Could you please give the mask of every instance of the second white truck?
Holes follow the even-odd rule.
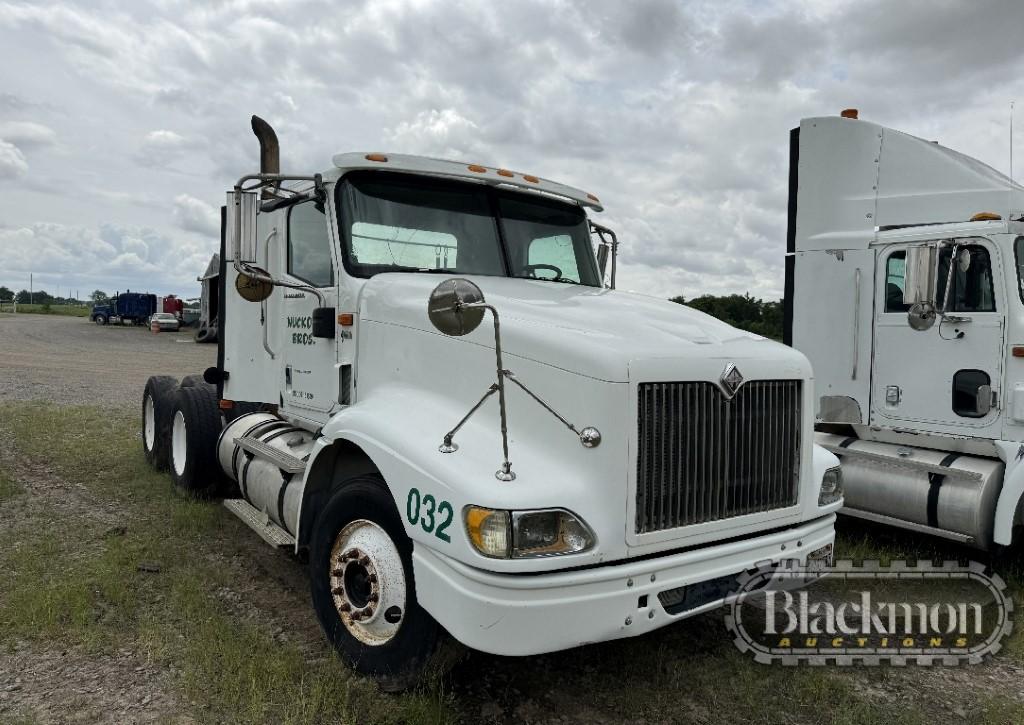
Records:
[[[938,144],[860,119],[851,111],[844,117],[808,118],[791,134],[788,253],[786,271],[786,340],[809,357],[816,373],[816,442],[841,457],[846,495],[844,514],[951,539],[981,549],[1010,545],[1021,524],[1024,487],[1024,217],[1024,189],[990,166]]]

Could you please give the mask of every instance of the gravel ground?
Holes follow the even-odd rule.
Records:
[[[52,315],[20,314],[0,314],[0,400],[46,400],[66,405],[87,404],[121,408],[139,407],[145,382],[150,375],[165,374],[180,378],[188,374],[199,373],[216,363],[216,344],[194,344],[191,331],[155,334],[141,327],[99,326],[81,318]]]

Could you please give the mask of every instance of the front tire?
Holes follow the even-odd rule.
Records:
[[[105,326],[108,322],[108,318],[103,314],[95,316],[95,323],[100,326]]]
[[[169,469],[174,485],[192,498],[209,498],[216,494],[223,482],[216,455],[216,442],[221,429],[221,418],[215,391],[212,386],[198,385],[189,387],[179,387],[175,393],[170,426]]]
[[[310,558],[310,577],[313,605],[324,632],[342,659],[357,672],[375,679],[384,691],[400,691],[413,686],[431,669],[448,634],[416,600],[412,563],[412,542],[405,533],[398,512],[382,478],[378,475],[362,475],[345,481],[320,512],[312,536]]]
[[[147,381],[144,391],[142,407],[142,432],[143,452],[148,463],[159,471],[168,467],[168,453],[170,441],[170,426],[174,392],[177,385],[175,378],[168,376],[152,376]]]

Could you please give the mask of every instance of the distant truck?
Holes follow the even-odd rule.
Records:
[[[175,316],[179,321],[183,319],[184,301],[172,294],[160,299],[160,311]]]
[[[846,499],[842,514],[954,540],[983,550],[1011,544],[1024,519],[1024,187],[979,161],[933,142],[865,121],[851,108],[840,117],[807,118],[791,133],[788,255],[786,259],[786,340],[808,357],[815,373],[816,443],[841,458]]]
[[[154,294],[144,293],[133,293],[129,291],[116,295],[102,304],[95,305],[90,314],[90,320],[99,325],[105,325],[118,322],[140,325],[145,324],[150,316],[157,311],[157,299]]]

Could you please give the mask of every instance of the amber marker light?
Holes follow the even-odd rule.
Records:
[[[526,181],[532,183],[539,183],[539,178],[535,176],[531,175],[524,175],[523,178]]]
[[[220,399],[219,402],[219,408],[223,410],[229,410],[233,409],[234,405],[234,401],[226,399]]]
[[[505,169],[499,169],[495,172],[500,176],[512,178],[515,175],[509,170]]]
[[[469,171],[476,173],[484,173],[487,171],[486,167],[481,166],[476,164],[471,164],[467,166]]]
[[[386,155],[378,153],[371,153],[365,155],[365,159],[369,161],[378,162],[387,162],[388,158]]]
[[[970,219],[971,222],[980,221],[998,221],[1002,219],[1001,215],[993,212],[980,212],[973,215]]]
[[[1016,345],[1012,347],[1012,356],[1015,357],[1020,358],[1024,357],[1024,345]]]
[[[339,325],[344,326],[352,326],[354,323],[354,313],[342,313],[337,315],[337,321]]]

